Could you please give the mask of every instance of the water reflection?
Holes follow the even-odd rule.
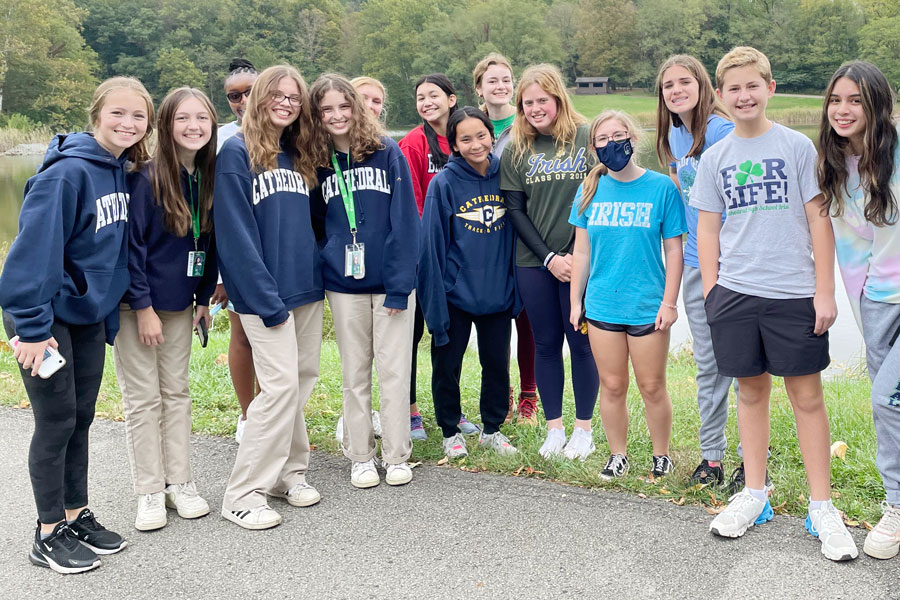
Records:
[[[23,191],[27,179],[33,175],[41,161],[42,156],[0,156],[0,243],[9,242],[14,238],[18,230],[18,217],[23,197]]]

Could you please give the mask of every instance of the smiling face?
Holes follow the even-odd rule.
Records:
[[[212,125],[212,118],[204,104],[197,97],[189,96],[182,101],[176,109],[173,120],[172,129],[173,138],[177,148],[192,152],[196,152],[205,146],[211,139]]]
[[[320,115],[322,123],[325,129],[332,137],[335,141],[348,139],[350,129],[352,122],[352,103],[345,97],[343,93],[335,89],[326,91],[320,102],[318,111]]]
[[[500,107],[507,105],[511,100],[513,92],[513,84],[512,73],[505,65],[495,64],[488,67],[482,77],[480,86],[476,86],[476,93],[484,99],[485,104],[489,106]]]
[[[456,96],[452,95],[448,96],[442,89],[435,84],[428,82],[424,82],[416,88],[416,106],[419,116],[425,121],[432,125],[436,123],[445,122],[449,113],[450,107],[456,104]]]
[[[460,154],[475,170],[484,173],[489,163],[489,154],[491,150],[493,141],[490,133],[481,120],[476,118],[466,118],[459,122],[456,128],[456,134],[455,143],[452,149]]]
[[[148,107],[144,99],[134,91],[126,88],[121,88],[109,92],[104,101],[94,126],[94,133],[96,141],[104,148],[116,157],[139,142],[144,136],[148,128]]]
[[[300,116],[302,98],[300,89],[296,82],[290,77],[282,77],[269,98],[266,106],[272,126],[281,132],[292,124]],[[276,101],[276,96],[282,96],[280,101]]]
[[[372,112],[376,119],[379,118],[382,112],[384,103],[384,92],[376,86],[369,84],[364,84],[357,87],[357,92],[361,95],[366,106]]]
[[[689,70],[680,65],[674,65],[665,71],[662,78],[662,95],[667,109],[676,115],[689,115],[696,108],[699,98],[699,83]]]
[[[722,76],[723,86],[717,89],[717,93],[736,122],[750,123],[765,118],[765,111],[768,101],[774,94],[776,85],[774,80],[767,83],[753,64],[740,67],[729,68]]]
[[[827,114],[829,123],[839,136],[849,139],[853,153],[858,155],[862,153],[865,132],[867,121],[858,85],[852,80],[846,77],[842,77],[835,82],[828,100]]]
[[[256,73],[239,73],[228,78],[225,83],[225,92],[231,109],[237,118],[238,124],[240,124],[246,110],[249,93],[258,76]],[[241,97],[237,98],[238,94]]]
[[[539,84],[534,83],[522,90],[522,105],[525,118],[539,133],[546,135],[551,134],[558,112],[558,103],[557,99],[544,90]]]

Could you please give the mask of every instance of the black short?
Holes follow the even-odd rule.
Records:
[[[828,333],[818,336],[813,333],[816,317],[812,298],[786,299],[769,299],[739,293],[716,284],[705,299],[705,307],[718,369],[721,375],[732,377],[752,377],[767,373],[784,377],[808,375],[824,370],[830,364]]]
[[[630,336],[637,337],[648,335],[655,331],[655,323],[640,325],[615,324],[585,318],[590,325],[602,330],[614,332],[623,332]]]

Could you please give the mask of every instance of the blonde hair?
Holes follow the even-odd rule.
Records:
[[[636,142],[637,138],[638,125],[631,116],[624,112],[616,110],[606,110],[595,117],[590,126],[590,142],[592,146],[597,131],[604,122],[611,120],[618,120],[630,134],[630,139]],[[608,168],[602,163],[598,163],[587,175],[582,184],[581,201],[578,208],[578,215],[583,214],[592,201],[597,188],[600,177],[608,173]],[[630,160],[637,166],[637,153],[635,152]]]
[[[370,85],[380,90],[382,94],[382,111],[378,119],[383,122],[386,120],[386,116],[388,105],[386,88],[384,86],[379,80],[369,76],[359,76],[350,80],[350,83],[357,92],[363,85]]]
[[[554,138],[558,155],[563,154],[567,147],[574,143],[578,126],[587,123],[587,119],[575,110],[564,84],[560,71],[553,65],[544,63],[530,66],[524,71],[516,88],[516,113],[511,132],[511,141],[514,162],[520,162],[525,154],[533,151],[533,144],[538,132],[525,118],[522,100],[523,91],[535,83],[546,93],[555,98],[557,105],[557,114],[552,126],[551,136]]]
[[[473,71],[473,87],[477,90],[482,84],[483,77],[487,70],[492,66],[498,65],[507,68],[512,76],[513,72],[511,65],[507,58],[496,52],[491,52],[480,61],[476,65]],[[479,104],[479,109],[486,112],[486,104],[483,102]]]
[[[724,85],[724,78],[726,70],[748,66],[754,66],[762,78],[767,84],[773,80],[770,62],[764,54],[755,48],[748,46],[739,46],[734,48],[722,57],[719,62],[716,69],[716,86],[721,89]]]
[[[250,158],[251,169],[258,172],[277,169],[277,158],[281,151],[281,142],[286,141],[288,155],[292,158],[294,169],[300,173],[308,186],[313,187],[316,183],[315,167],[311,156],[310,145],[312,130],[309,111],[310,99],[305,81],[296,69],[287,65],[279,65],[266,68],[259,76],[252,88],[242,123],[242,131]],[[272,124],[267,110],[273,93],[277,91],[278,83],[285,77],[291,78],[297,85],[301,98],[298,118],[284,130],[279,138]]]
[[[689,157],[699,157],[704,147],[707,124],[710,116],[714,114],[730,120],[726,107],[716,94],[709,76],[700,61],[693,56],[681,54],[669,57],[660,67],[656,81],[658,101],[657,114],[657,131],[656,152],[660,164],[665,165],[676,160],[671,150],[668,133],[672,127],[680,127],[684,124],[679,115],[671,112],[666,106],[663,96],[663,78],[667,70],[675,66],[684,67],[698,83],[698,99],[696,107],[692,111],[690,133],[693,141],[691,147],[685,155]]]
[[[105,80],[95,89],[89,111],[89,116],[92,127],[96,127],[99,123],[100,114],[109,94],[120,89],[131,90],[145,101],[147,108],[147,128],[143,137],[126,151],[127,158],[134,163],[133,169],[138,169],[142,163],[150,160],[150,140],[153,132],[155,120],[155,111],[152,98],[141,81],[134,77],[116,76]]]
[[[312,125],[311,153],[315,167],[330,167],[333,144],[331,137],[321,122],[320,105],[325,94],[329,91],[334,90],[342,94],[351,106],[351,115],[349,131],[350,143],[350,155],[353,160],[364,161],[378,150],[384,148],[381,138],[384,133],[380,123],[376,121],[351,82],[341,75],[327,73],[320,76],[313,84],[310,90]]]

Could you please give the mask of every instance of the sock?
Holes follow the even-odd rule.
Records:
[[[746,487],[745,489],[756,499],[762,502],[766,502],[768,498],[766,490],[764,489],[757,490],[752,488]]]
[[[710,467],[718,467],[721,465],[721,461],[716,461],[708,460],[707,462]]]
[[[820,501],[810,500],[809,505],[809,511],[820,510],[830,501],[828,500]]]
[[[52,534],[52,532],[48,533],[45,533],[41,532],[40,534],[40,538],[41,540],[45,540],[49,538]]]
[[[77,516],[76,519],[70,519],[72,520],[66,519],[66,523],[69,525],[70,525],[74,524],[77,520]]]

